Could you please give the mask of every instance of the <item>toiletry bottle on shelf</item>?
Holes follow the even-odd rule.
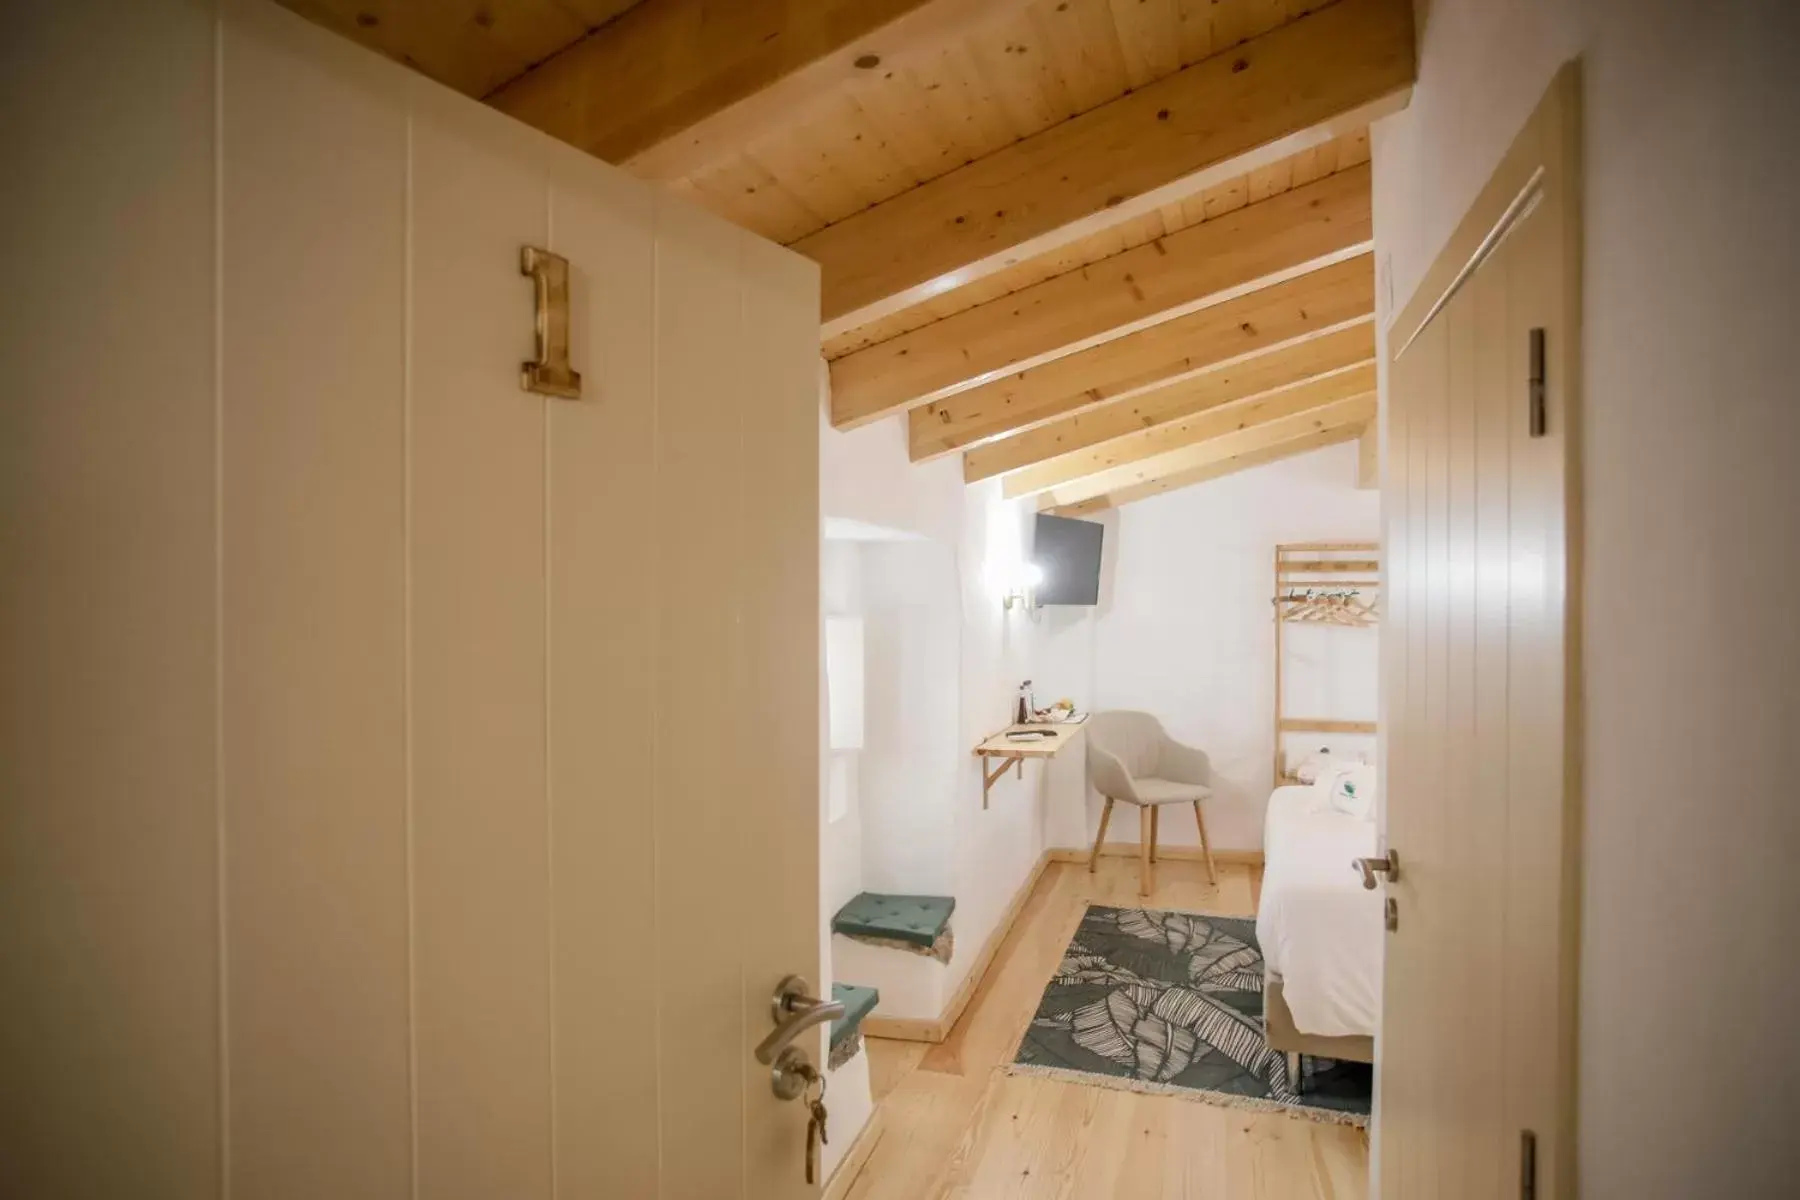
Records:
[[[1031,681],[1025,680],[1020,686],[1015,713],[1015,723],[1024,724],[1032,721],[1033,713],[1031,707]]]

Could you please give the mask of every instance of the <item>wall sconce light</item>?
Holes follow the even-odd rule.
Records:
[[[1034,591],[1043,581],[1043,570],[1034,563],[1021,561],[1013,570],[1011,579],[1007,581],[1002,598],[1003,610],[1009,612],[1017,606],[1029,613],[1035,609]]]

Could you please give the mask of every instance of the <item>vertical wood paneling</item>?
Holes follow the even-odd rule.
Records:
[[[233,5],[223,47],[223,328],[224,694],[232,1190],[257,1197],[390,1197],[410,1187],[405,772],[403,753],[403,321],[405,122],[400,81],[363,56],[312,54],[257,5]]]
[[[571,261],[572,357],[584,378],[584,397],[548,405],[549,773],[551,806],[557,1182],[561,1196],[655,1197],[659,1149],[656,1079],[659,1018],[647,999],[654,966],[666,957],[677,970],[684,957],[662,942],[655,896],[657,792],[651,749],[657,710],[679,693],[655,676],[657,544],[641,502],[657,476],[654,202],[645,190],[607,171],[569,167],[553,193],[551,248]]]
[[[1394,336],[1418,331],[1392,365],[1393,420],[1408,448],[1395,456],[1387,498],[1396,569],[1405,573],[1385,629],[1390,704],[1403,695],[1404,713],[1389,736],[1388,843],[1402,855],[1403,875],[1389,887],[1400,906],[1400,930],[1389,939],[1381,1059],[1380,1192],[1394,1200],[1443,1195],[1495,1200],[1518,1191],[1520,1131],[1537,1135],[1539,1195],[1573,1194],[1566,1140],[1573,1055],[1573,777],[1564,753],[1572,679],[1567,531],[1577,353],[1573,163],[1568,160],[1573,75],[1565,73],[1445,252]],[[1530,436],[1529,346],[1533,328],[1545,329],[1551,346],[1552,414],[1546,437]],[[1492,246],[1465,277],[1471,246]],[[1512,206],[1527,179],[1535,194],[1521,210]]]
[[[736,401],[742,433],[735,499],[724,499],[737,514],[734,572],[737,578],[739,635],[738,711],[798,714],[819,712],[819,471],[817,343],[818,268],[767,243],[744,241],[744,392]],[[774,802],[736,805],[742,887],[757,898],[758,920],[745,932],[744,1021],[752,1042],[764,1035],[769,1019],[766,997],[786,973],[799,973],[824,989],[818,930],[821,880],[817,813],[819,729],[811,720],[780,719],[765,723],[741,748],[742,790]],[[794,1165],[804,1137],[805,1112],[772,1096],[767,1072],[752,1062],[746,1046],[739,1054],[745,1068],[746,1143],[745,1194],[749,1200],[779,1200],[810,1195]],[[825,1030],[806,1043],[816,1064],[823,1062]],[[814,808],[780,801],[814,796]]]
[[[1386,437],[1382,452],[1387,468],[1382,477],[1382,591],[1385,607],[1380,634],[1379,715],[1380,825],[1383,848],[1394,846],[1403,830],[1405,813],[1394,805],[1391,798],[1404,793],[1406,759],[1395,750],[1405,739],[1411,716],[1405,630],[1410,627],[1413,541],[1409,523],[1412,443],[1415,437],[1410,426],[1410,406],[1398,403],[1411,363],[1389,361],[1382,406]],[[1399,1170],[1399,1156],[1392,1154],[1412,1125],[1406,1106],[1415,1103],[1410,1093],[1386,1086],[1385,1080],[1405,1078],[1405,1061],[1412,1045],[1405,1038],[1391,1037],[1389,1030],[1406,1028],[1410,993],[1394,984],[1401,979],[1397,965],[1384,948],[1383,1019],[1376,1032],[1376,1058],[1385,1068],[1375,1072],[1373,1101],[1385,1135],[1371,1146],[1371,1181],[1386,1181]]]
[[[1486,847],[1505,845],[1510,729],[1508,659],[1512,583],[1508,523],[1512,485],[1512,428],[1519,418],[1519,397],[1513,387],[1507,356],[1518,351],[1503,338],[1483,338],[1476,346],[1476,461],[1474,467],[1474,534],[1476,569],[1474,679],[1476,683],[1476,740],[1473,759],[1482,766],[1474,780],[1473,825]],[[1486,861],[1481,872],[1478,909],[1467,926],[1471,957],[1480,972],[1477,1014],[1498,1028],[1505,1019],[1503,982],[1493,970],[1504,959],[1507,922],[1506,866]],[[1507,323],[1508,265],[1497,260],[1471,280],[1476,327]],[[1505,1120],[1504,1088],[1483,1088],[1487,1118]]]
[[[656,775],[655,910],[663,950],[643,985],[658,1014],[660,1125],[669,1141],[662,1165],[663,1196],[734,1197],[743,1189],[744,1094],[737,1082],[750,1067],[743,1007],[727,999],[744,994],[745,927],[760,922],[762,896],[737,889],[749,877],[738,840],[746,799],[760,794],[743,776],[745,713],[739,708],[742,630],[738,627],[739,481],[747,479],[735,406],[744,402],[746,346],[742,321],[741,238],[713,218],[665,202],[658,207],[656,297],[657,477],[640,510],[653,523],[658,554],[655,676],[661,688],[652,742]],[[702,1149],[684,1152],[674,1129],[714,1130]],[[726,933],[719,919],[732,910],[746,918]]]
[[[1441,441],[1447,486],[1444,494],[1446,554],[1443,577],[1446,636],[1446,690],[1440,737],[1445,764],[1442,798],[1446,813],[1442,835],[1448,862],[1460,864],[1473,876],[1485,866],[1482,815],[1474,808],[1474,720],[1477,698],[1474,671],[1473,571],[1475,502],[1474,403],[1479,384],[1477,351],[1482,342],[1473,287],[1454,314],[1446,314],[1449,355]],[[1440,1114],[1440,1136],[1445,1145],[1444,1191],[1473,1200],[1493,1199],[1503,1179],[1480,1149],[1493,1141],[1493,1125],[1476,1120],[1483,1099],[1466,1088],[1447,1092]],[[1479,954],[1491,948],[1476,937],[1460,939],[1454,970],[1442,972],[1449,1010],[1472,1014],[1483,1011],[1477,987],[1486,972]],[[1438,928],[1446,931],[1471,929],[1478,901],[1473,887],[1459,887],[1441,892],[1442,902],[1431,905]],[[1485,1175],[1476,1173],[1477,1164],[1487,1167]]]
[[[113,1196],[181,1200],[218,1194],[220,1124],[218,979],[213,305],[214,31],[210,5],[64,3],[9,6],[0,56],[0,156],[6,171],[0,238],[0,358],[6,377],[0,412],[0,979],[6,980],[0,1027],[0,1193],[10,1197]]]
[[[1442,903],[1418,903],[1413,914],[1418,939],[1424,944],[1445,947],[1447,935],[1455,928],[1451,845],[1454,820],[1462,816],[1448,809],[1448,779],[1453,768],[1447,747],[1448,658],[1448,398],[1454,385],[1455,322],[1447,319],[1437,342],[1441,359],[1437,374],[1438,388],[1425,414],[1425,471],[1423,479],[1422,562],[1423,600],[1421,606],[1423,646],[1411,668],[1422,678],[1423,714],[1410,750],[1423,764],[1420,793],[1426,814],[1420,859],[1426,875],[1420,883],[1422,897],[1443,896]],[[1445,1193],[1455,1161],[1443,1139],[1432,1135],[1421,1142],[1424,1194],[1437,1196]],[[1426,986],[1434,1016],[1451,1009],[1459,963],[1454,957],[1426,975]],[[1445,1061],[1457,1048],[1441,1018],[1424,1023],[1428,1061]],[[1452,1109],[1456,1094],[1438,1078],[1431,1102],[1434,1115]]]
[[[462,110],[419,86],[412,146],[412,604],[417,1112],[420,1193],[435,1198],[543,1197],[550,1192],[549,904],[545,755],[544,398],[519,389],[519,363],[532,355],[530,287],[518,268],[521,244],[544,244],[548,196],[540,167],[477,135],[486,126],[449,118]]]
[[[0,338],[16,403],[0,406],[0,796],[0,973],[16,981],[0,1031],[0,1194],[19,1195],[465,1197],[798,1195],[803,1110],[774,1102],[748,1051],[767,1029],[766,993],[790,969],[819,978],[816,735],[811,719],[748,733],[754,711],[817,712],[817,268],[653,192],[254,0],[113,6],[90,0],[23,13],[0,46],[0,99],[57,115],[0,129],[16,210],[0,231],[13,286],[0,292]],[[574,265],[574,352],[589,395],[553,406],[517,386],[532,345],[531,285],[517,270],[525,243],[552,245]],[[756,903],[748,933],[722,933],[732,897]]]
[[[1433,706],[1428,669],[1431,561],[1429,469],[1437,430],[1432,407],[1417,402],[1408,413],[1407,508],[1406,623],[1390,623],[1384,634],[1404,640],[1407,710],[1404,726],[1394,732],[1391,752],[1399,774],[1388,811],[1388,846],[1402,852],[1416,884],[1420,870],[1427,872],[1436,841],[1437,791],[1430,748]],[[1409,1044],[1404,1052],[1415,1065],[1415,1076],[1386,1072],[1409,1085],[1396,1093],[1411,1121],[1395,1128],[1406,1141],[1405,1154],[1393,1157],[1404,1187],[1421,1196],[1436,1193],[1433,1117],[1438,1100],[1430,1073],[1418,1067],[1436,1060],[1441,1051],[1429,1022],[1437,1004],[1433,975],[1418,962],[1395,954],[1391,942],[1388,961],[1397,964],[1397,986],[1384,987],[1384,1005],[1391,996],[1396,1008],[1383,1014],[1383,1028],[1400,1032]],[[1433,328],[1415,342],[1396,369],[1411,394],[1440,394],[1448,379],[1444,330]],[[1428,943],[1434,917],[1426,906],[1411,904],[1399,897],[1401,930]],[[1403,1015],[1412,1006],[1411,1019]]]
[[[1546,1182],[1565,1151],[1557,1134],[1559,1062],[1566,1062],[1570,1047],[1558,1044],[1559,971],[1569,969],[1558,935],[1564,935],[1563,906],[1574,901],[1564,893],[1564,606],[1566,602],[1562,538],[1567,504],[1561,481],[1568,448],[1570,407],[1561,407],[1544,437],[1531,438],[1527,416],[1530,328],[1546,328],[1554,367],[1569,363],[1566,339],[1574,337],[1575,323],[1560,310],[1560,291],[1565,283],[1559,251],[1562,234],[1550,204],[1523,220],[1499,252],[1510,266],[1505,343],[1507,389],[1512,397],[1511,466],[1510,726],[1505,881],[1508,911],[1504,1005],[1508,1050],[1504,1094],[1512,1127],[1538,1130]],[[1553,373],[1561,396],[1572,385],[1566,369]],[[1521,979],[1517,967],[1528,963],[1533,969]]]

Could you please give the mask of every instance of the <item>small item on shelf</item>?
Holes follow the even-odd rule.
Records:
[[[1014,724],[1026,724],[1032,721],[1034,712],[1031,694],[1031,680],[1026,680],[1021,683],[1014,717]]]
[[[1029,717],[1015,721],[1015,723],[1050,724],[1066,723],[1074,720],[1076,715],[1072,700],[1065,698],[1057,701],[1053,706],[1046,708],[1029,708]]]

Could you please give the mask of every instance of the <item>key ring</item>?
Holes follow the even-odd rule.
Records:
[[[827,1087],[827,1081],[823,1072],[814,1071],[808,1079],[801,1096],[802,1103],[808,1107],[823,1103]],[[809,1098],[809,1094],[814,1084],[818,1086],[818,1094]]]

